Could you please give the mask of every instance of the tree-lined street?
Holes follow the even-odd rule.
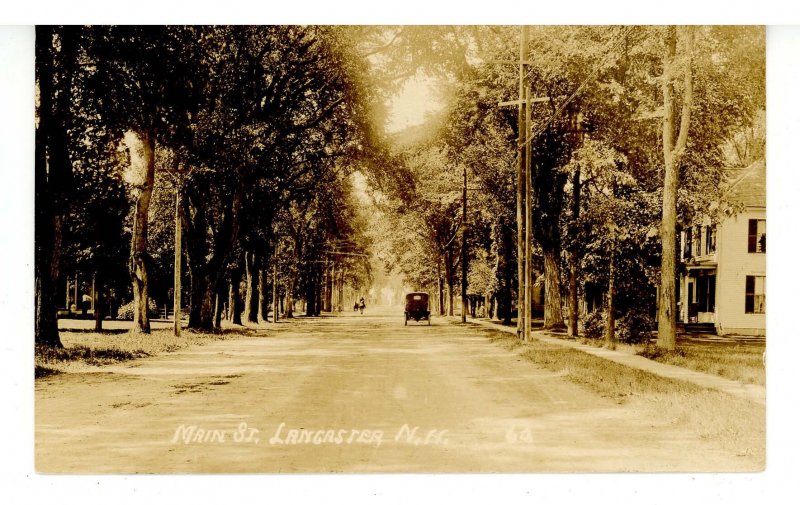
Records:
[[[594,394],[561,376],[533,366],[518,354],[489,341],[481,329],[460,327],[438,317],[431,326],[404,326],[396,308],[371,313],[295,321],[252,337],[223,341],[97,371],[50,377],[36,382],[36,454],[38,471],[63,473],[436,472],[713,471],[755,470],[753,460],[697,436],[690,426],[672,419],[657,419],[638,404],[626,404]],[[222,430],[224,440],[192,430]],[[290,430],[300,430],[312,438],[298,437],[294,445]]]
[[[765,30],[755,26],[378,26],[354,25],[187,26],[36,26],[35,289],[36,462],[41,472],[636,471],[757,470],[764,467],[765,405],[696,382],[673,380],[578,349],[588,345],[721,377],[763,391],[766,290]],[[753,346],[680,346],[681,330],[757,335]],[[424,324],[403,326],[403,303],[412,301]],[[471,320],[518,330],[512,335],[466,325]],[[545,341],[543,333],[575,344],[567,350]]]

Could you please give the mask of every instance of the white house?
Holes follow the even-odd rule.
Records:
[[[739,210],[714,226],[707,218],[701,226],[694,226],[681,232],[681,259],[683,268],[678,286],[679,321],[688,324],[701,323],[710,329],[712,324],[718,334],[765,335],[766,253],[766,168],[763,160],[743,169],[734,175],[724,198]]]

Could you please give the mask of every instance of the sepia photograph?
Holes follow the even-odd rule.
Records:
[[[35,470],[44,474],[761,472],[766,464],[766,31],[763,26],[639,25],[40,25],[35,27],[35,300]]]
[[[800,173],[795,168],[800,119],[800,23],[792,9],[783,5],[678,1],[649,7],[629,0],[548,4],[515,1],[362,3],[303,0],[291,4],[139,1],[130,5],[81,0],[74,5],[35,0],[0,14],[0,226],[5,232],[0,290],[3,454],[0,482],[9,503],[276,503],[720,504],[791,503],[797,499],[798,402],[797,267]]]

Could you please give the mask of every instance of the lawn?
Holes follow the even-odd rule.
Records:
[[[677,342],[678,351],[665,353],[656,349],[652,339],[650,345],[617,343],[616,350],[623,353],[636,354],[659,362],[678,366],[701,372],[717,375],[725,378],[742,382],[746,384],[765,385],[766,378],[765,359],[765,340],[739,340],[732,336],[729,340],[702,341],[701,339],[680,335]],[[605,346],[605,340],[580,337],[576,339],[560,333],[554,333],[549,336],[557,338],[577,341],[582,344],[595,347]]]
[[[750,401],[681,381],[661,377],[651,373],[627,367],[581,351],[535,340],[527,343],[522,342],[513,335],[498,330],[486,329],[484,334],[492,341],[519,354],[536,366],[561,374],[564,378],[616,403],[629,405],[633,408],[644,411],[660,419],[665,419],[742,456],[751,458],[763,466],[765,459],[765,434],[766,430],[765,407]],[[739,363],[752,361],[757,351],[749,349],[741,352],[745,357],[732,357],[729,364],[719,367],[728,370],[745,370]],[[718,355],[731,349],[721,349],[711,344],[705,355],[701,354],[703,345],[696,352],[693,365],[700,366],[701,359],[710,361]],[[690,367],[691,356],[683,366]],[[718,374],[720,369],[708,370]]]
[[[653,353],[653,347],[639,354],[656,361],[683,367],[698,371],[717,375],[749,384],[765,386],[766,374],[764,357],[765,349],[765,342],[742,343],[738,342],[701,342],[689,340],[678,341],[678,351],[673,353]]]
[[[61,373],[86,371],[96,367],[176,351],[192,345],[202,345],[208,342],[240,337],[254,334],[253,330],[245,328],[226,329],[221,333],[200,333],[184,330],[179,338],[174,336],[171,328],[153,329],[150,334],[139,334],[131,333],[124,329],[111,329],[100,332],[81,328],[60,328],[60,334],[63,348],[55,348],[40,346],[35,347],[35,378]]]

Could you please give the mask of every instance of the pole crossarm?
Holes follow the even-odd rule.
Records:
[[[517,65],[521,64],[526,65],[532,65],[534,61],[528,60],[486,60],[486,64],[496,64],[501,65],[506,64],[513,65]]]
[[[507,106],[527,104],[527,100],[523,99],[515,100],[508,101],[498,102],[498,106]],[[535,97],[530,99],[530,103],[538,103],[550,101],[550,97]]]

